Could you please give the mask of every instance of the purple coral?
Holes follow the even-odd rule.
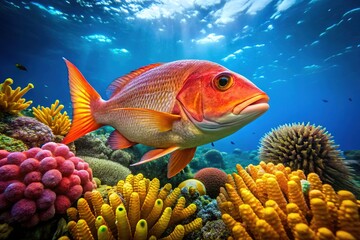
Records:
[[[18,152],[10,153],[0,150],[0,218],[9,223],[13,222],[17,222],[26,227],[34,226],[40,222],[51,219],[56,214],[64,214],[69,207],[86,191],[91,191],[95,186],[92,180],[92,171],[87,164],[80,158],[75,157],[66,145],[50,142],[39,148],[35,147],[23,152]]]
[[[5,135],[7,135],[13,138],[20,140],[30,147],[38,147],[46,143],[54,140],[54,136],[50,128],[46,125],[40,122],[34,118],[28,117],[17,117],[9,120],[8,124],[5,131]]]

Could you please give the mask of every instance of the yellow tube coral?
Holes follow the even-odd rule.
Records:
[[[148,228],[147,221],[143,219],[140,219],[137,223],[136,225],[134,237],[134,240],[146,240],[147,238],[148,232]]]
[[[127,240],[131,238],[131,228],[127,215],[126,209],[124,205],[122,204],[121,204],[117,207],[116,212],[116,218],[118,234],[118,240]]]
[[[111,232],[106,225],[103,225],[99,226],[97,235],[97,239],[100,240],[114,240],[116,239],[112,236]]]
[[[156,201],[158,193],[160,187],[160,183],[159,179],[155,178],[150,182],[148,193],[147,191],[147,194],[143,204],[141,208],[141,218],[142,218],[146,219],[149,214],[151,210],[151,208],[154,204],[155,200]]]
[[[172,211],[171,207],[167,207],[159,219],[151,229],[150,228],[149,235],[153,235],[158,238],[161,236],[168,226],[168,224],[170,220],[172,212]]]
[[[343,190],[336,193],[331,185],[323,184],[318,176],[314,172],[305,177],[304,173],[298,170],[292,172],[288,167],[284,167],[282,164],[274,165],[261,162],[259,166],[250,166],[251,174],[245,174],[243,168],[237,164],[237,169],[241,176],[235,173],[227,176],[233,176],[233,181],[229,180],[229,184],[220,190],[220,193],[216,200],[222,213],[222,218],[226,226],[231,232],[233,238],[238,239],[246,233],[254,239],[355,239],[354,236],[360,236],[360,231],[359,202],[351,192]],[[241,188],[239,192],[234,189],[233,184],[244,182],[253,182],[249,180],[245,181],[251,175],[257,186],[257,195],[252,192],[250,188]],[[302,189],[303,182],[306,188],[310,182],[310,191],[306,191]],[[267,194],[260,194],[259,190],[264,188],[268,189]],[[240,205],[237,212],[235,205]],[[251,194],[243,194],[250,191]],[[257,173],[254,171],[258,169]],[[264,207],[262,211],[259,210]]]
[[[80,219],[77,223],[76,225],[77,227],[77,235],[78,235],[80,239],[94,240],[93,234],[91,232],[89,227],[84,219]]]
[[[115,223],[116,219],[114,212],[112,210],[111,206],[107,204],[103,204],[101,207],[101,216],[102,216],[109,227],[112,233],[112,234],[116,239],[117,237],[117,227]]]
[[[155,202],[153,207],[150,213],[146,219],[146,220],[148,223],[148,227],[151,228],[156,222],[160,217],[163,210],[163,203],[162,199],[157,199]]]
[[[173,231],[170,235],[166,237],[161,239],[162,240],[179,240],[183,239],[183,238],[185,234],[185,230],[184,226],[180,225],[177,225]]]
[[[171,207],[165,207],[162,199],[156,199],[150,207],[146,205],[152,202],[152,198],[159,196],[160,183],[158,179],[149,180],[145,178],[141,175],[129,176],[123,181],[119,181],[117,185],[113,189],[109,188],[104,193],[104,198],[98,195],[99,191],[87,192],[84,197],[78,200],[78,209],[79,215],[88,225],[91,230],[91,234],[94,239],[106,239],[110,238],[121,239],[157,239],[161,238],[170,239],[180,239],[185,235],[202,227],[202,218],[193,219],[188,217],[196,212],[196,205],[192,204],[186,205],[186,201],[184,197],[179,198],[180,192],[176,187],[172,192],[168,184],[164,187],[162,192],[163,198],[168,200],[168,205],[173,205],[177,203],[174,208],[177,212],[176,218],[173,219],[174,223],[169,222],[173,212]],[[77,223],[74,221],[69,222],[69,230],[74,239],[78,239],[76,228]],[[145,191],[144,203],[140,209],[141,202],[139,191]],[[140,219],[140,216],[145,209],[149,213],[146,219]],[[129,201],[122,200],[124,195],[130,193]],[[77,218],[75,213],[69,210],[69,214],[73,219]],[[75,232],[71,232],[70,229],[75,224]],[[176,226],[175,223],[183,223]],[[136,183],[137,187],[132,186]],[[100,205],[100,213],[98,211]],[[98,231],[101,227],[102,231]],[[115,208],[115,213],[112,209]]]
[[[131,197],[130,195],[129,210],[128,216],[129,222],[131,227],[132,235],[135,233],[135,229],[137,224],[140,219],[140,203],[139,194],[136,192],[132,192]]]

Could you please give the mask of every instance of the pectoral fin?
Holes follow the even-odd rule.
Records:
[[[150,151],[143,155],[143,156],[140,161],[131,165],[132,166],[140,165],[141,164],[152,161],[166,155],[179,149],[179,147],[169,147],[171,148],[163,149],[155,149]]]
[[[125,118],[133,119],[135,121],[139,124],[139,129],[144,128],[151,129],[155,130],[159,132],[163,132],[168,131],[172,129],[173,122],[180,119],[181,117],[180,115],[176,115],[164,112],[161,112],[149,109],[139,108],[115,108],[110,111],[116,111]]]
[[[183,169],[185,168],[187,164],[191,161],[195,153],[196,147],[194,148],[190,148],[179,150],[176,151],[172,153],[170,159],[168,163],[168,170],[167,177],[170,178],[174,176],[178,173]]]
[[[110,146],[111,148],[115,150],[118,149],[122,149],[130,147],[136,144],[136,143],[130,141],[121,134],[118,130],[114,130],[110,135],[107,142]]]

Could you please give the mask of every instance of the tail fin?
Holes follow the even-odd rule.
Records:
[[[97,123],[94,118],[92,112],[91,106],[101,101],[101,97],[96,91],[86,80],[79,70],[70,62],[64,58],[64,60],[67,66],[69,74],[69,82],[71,98],[73,109],[73,121],[69,132],[63,140],[62,142],[65,144],[72,142],[86,134],[101,127],[102,125]]]

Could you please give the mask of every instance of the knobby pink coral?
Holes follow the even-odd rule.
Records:
[[[76,201],[85,191],[91,191],[94,187],[92,180],[92,172],[87,163],[73,154],[66,145],[50,142],[44,145],[40,148],[35,147],[23,152],[16,152],[10,153],[4,150],[0,150],[0,221],[10,223],[17,222],[26,227],[34,226],[41,221],[45,221],[50,219],[56,214],[64,214],[74,201]]]

